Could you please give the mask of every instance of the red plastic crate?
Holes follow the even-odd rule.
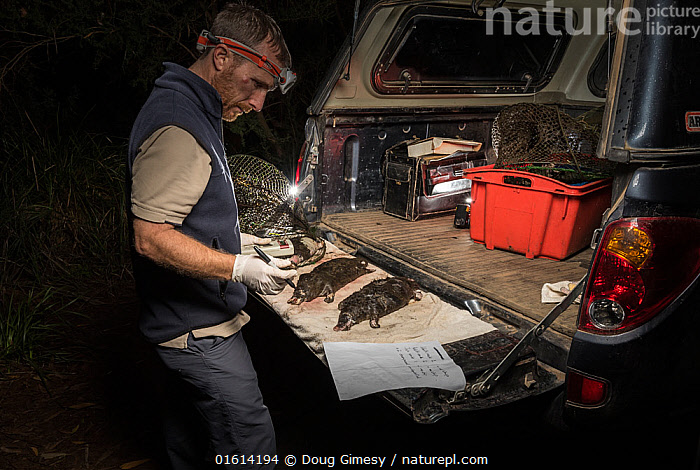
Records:
[[[471,223],[470,234],[473,241],[484,244],[489,249],[497,248],[524,254],[529,258],[539,257],[561,260],[589,245],[594,230],[599,227],[603,212],[610,206],[611,192],[611,179],[600,180],[581,185],[568,185],[553,179],[522,171],[492,169],[491,165],[469,171],[464,176],[472,180],[471,197]]]

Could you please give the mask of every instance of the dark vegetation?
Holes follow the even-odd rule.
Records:
[[[166,60],[189,66],[194,60],[196,38],[226,1],[179,0],[0,0],[0,469],[64,468],[69,469],[158,468],[157,401],[151,393],[162,381],[135,327],[137,311],[129,254],[124,191],[126,149],[131,125]],[[251,154],[271,162],[287,175],[292,174],[304,136],[305,111],[324,72],[351,26],[354,2],[330,0],[247,0],[275,16],[285,34],[299,80],[288,94],[270,93],[262,113],[249,114],[224,127],[228,155]]]
[[[60,356],[56,335],[89,318],[88,307],[111,301],[131,280],[123,189],[126,146],[131,125],[166,60],[189,66],[196,56],[194,46],[199,32],[208,26],[223,2],[180,0],[68,0],[57,2],[34,0],[0,0],[0,187],[0,361],[29,361],[34,367]],[[286,36],[299,82],[286,96],[276,92],[268,96],[264,112],[249,114],[226,126],[225,137],[228,154],[243,153],[263,157],[291,176],[304,136],[305,111],[326,68],[352,25],[353,2],[329,0],[250,0],[276,18]]]

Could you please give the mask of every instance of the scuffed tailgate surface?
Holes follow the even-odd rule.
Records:
[[[453,226],[453,215],[429,218],[412,222],[388,215],[379,210],[325,215],[322,222],[329,227],[360,242],[374,247],[425,271],[484,296],[539,323],[555,304],[541,304],[541,289],[543,284],[566,280],[576,282],[586,274],[593,251],[587,249],[563,261],[543,259],[528,259],[522,255],[499,250],[489,250],[471,240],[468,229],[458,229]],[[578,305],[574,304],[561,315],[553,325],[553,329],[571,337],[575,330]]]

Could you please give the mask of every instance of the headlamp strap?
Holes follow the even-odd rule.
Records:
[[[215,36],[208,31],[204,30],[200,35],[197,42],[197,50],[203,51],[208,47],[213,47],[220,44],[224,44],[235,53],[249,60],[261,68],[269,73],[274,77],[284,82],[286,77],[282,76],[280,67],[263,55],[246,45],[237,41],[228,38]]]

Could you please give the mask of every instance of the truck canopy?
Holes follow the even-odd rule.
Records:
[[[656,1],[638,0],[626,2],[625,7],[633,8],[639,15],[634,17],[630,34],[620,35],[615,49],[611,79],[611,99],[606,111],[599,155],[620,162],[638,162],[669,161],[681,159],[697,160],[700,149],[700,50],[696,45],[700,35],[697,24],[698,7],[680,7],[672,0]]]

